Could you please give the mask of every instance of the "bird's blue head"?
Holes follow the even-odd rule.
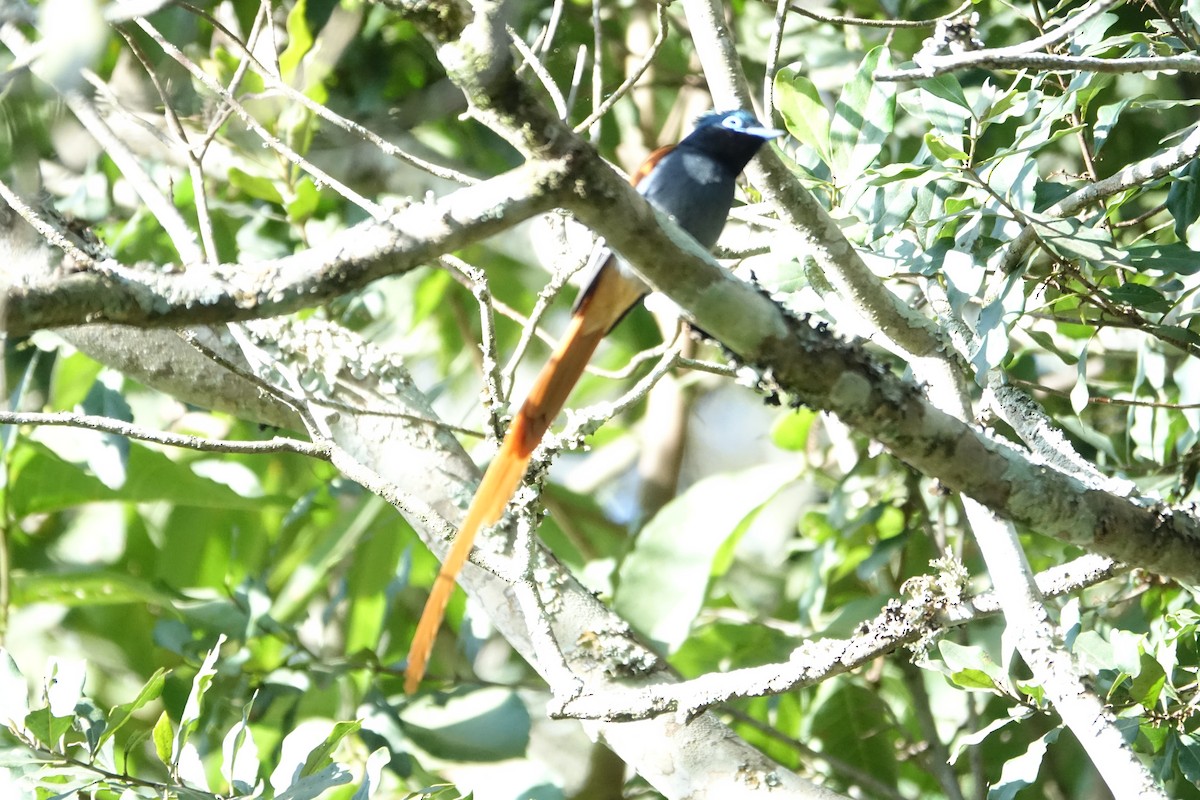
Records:
[[[697,119],[693,135],[700,132],[713,127],[736,134],[767,140],[783,135],[784,131],[763,126],[751,112],[740,109],[728,111],[715,111],[707,113]]]
[[[740,172],[766,141],[783,135],[784,131],[763,126],[751,112],[741,109],[721,112],[711,112],[700,117],[691,133],[678,144],[679,148],[702,152],[724,164],[735,175]]]

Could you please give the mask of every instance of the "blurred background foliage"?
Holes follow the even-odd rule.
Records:
[[[323,463],[288,454],[236,455],[168,449],[78,429],[0,427],[0,619],[5,717],[23,724],[5,736],[0,783],[5,797],[403,797],[407,792],[488,798],[645,796],[654,792],[594,751],[574,723],[545,721],[539,684],[491,633],[485,615],[457,598],[433,670],[449,689],[403,698],[397,674],[437,563],[394,511]],[[910,62],[934,27],[874,28],[789,13],[773,57],[774,6],[737,0],[727,8],[751,83],[771,89],[760,108],[792,134],[781,149],[892,290],[931,317],[928,290],[938,286],[974,342],[962,368],[980,387],[997,374],[1030,393],[1102,473],[1134,479],[1140,490],[1191,503],[1200,458],[1199,172],[1194,161],[1166,178],[1131,187],[1065,222],[1044,213],[1062,197],[1174,145],[1195,119],[1196,75],[1165,72],[1121,75],[973,69],[916,82],[876,83],[872,73]],[[850,636],[947,552],[967,567],[972,591],[988,586],[955,498],[829,417],[770,406],[726,377],[697,369],[669,377],[659,389],[677,404],[665,428],[647,401],[601,429],[588,452],[563,456],[546,491],[543,537],[566,563],[663,649],[683,676],[786,660],[804,640]],[[736,730],[785,766],[863,797],[1107,797],[1094,771],[1005,643],[996,617],[800,691],[720,708]],[[239,1],[168,4],[148,17],[165,39],[238,98],[260,126],[345,186],[380,202],[414,201],[455,186],[335,126],[279,92],[272,77],[417,156],[479,178],[516,166],[518,155],[469,115],[416,26],[395,10],[354,0],[265,4]],[[204,198],[217,259],[242,264],[303,250],[367,216],[340,192],[277,154],[135,22],[106,26],[87,0],[48,0],[5,23],[46,52],[75,55],[54,67],[60,91],[97,91],[71,71],[90,67],[106,117],[188,221]],[[1197,617],[1188,588],[1134,571],[1051,602],[1073,648],[1135,747],[1175,798],[1200,797],[1200,745],[1196,742]],[[13,68],[25,55],[9,36],[0,52],[0,175],[98,238],[119,261],[171,268],[181,255],[110,156],[90,138],[46,81]],[[434,264],[305,312],[341,324],[399,352],[446,421],[482,431],[478,306],[451,271]],[[5,399],[12,409],[82,411],[182,433],[255,440],[275,431],[180,403],[97,363],[46,333],[5,341]],[[508,4],[513,33],[530,45],[576,124],[644,57],[656,33],[655,9],[639,3],[517,2]],[[584,135],[627,171],[709,105],[681,7],[666,8],[667,36],[644,80]],[[553,214],[457,254],[484,272],[497,303],[497,353],[508,359],[550,274],[582,259],[584,237]],[[751,209],[737,213],[722,254],[790,307],[853,335],[794,238]],[[1075,30],[1059,52],[1110,58],[1195,52],[1200,40],[1196,3],[1123,3]],[[640,309],[616,330],[571,404],[615,398],[650,361],[616,374],[673,329]],[[991,48],[1021,43],[1071,19],[1084,4],[980,1],[975,34]],[[955,10],[948,2],[862,1],[811,10],[878,20],[928,20]],[[638,453],[677,447],[666,499],[650,496]],[[1076,549],[1027,531],[1027,555],[1039,571],[1080,555]],[[1011,276],[999,268],[1006,245],[1030,222],[1040,238]],[[536,336],[520,365],[508,365],[517,397],[549,347]],[[168,109],[202,156],[198,173],[170,146]],[[559,331],[568,304],[561,299],[542,322]],[[720,362],[720,350],[700,343],[696,358]],[[1002,420],[983,414],[999,436],[1017,438]]]

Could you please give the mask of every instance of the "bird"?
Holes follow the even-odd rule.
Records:
[[[511,424],[495,457],[487,468],[432,587],[411,644],[405,675],[405,692],[412,695],[419,687],[458,574],[468,557],[478,530],[498,523],[521,483],[536,447],[562,408],[602,339],[650,290],[629,266],[600,242],[591,259],[591,277],[577,298],[567,330],[537,378]],[[762,125],[751,111],[739,110],[710,112],[698,118],[691,133],[677,144],[655,149],[630,179],[638,192],[654,207],[672,218],[705,249],[712,249],[721,234],[733,202],[736,178],[765,143],[785,132]]]

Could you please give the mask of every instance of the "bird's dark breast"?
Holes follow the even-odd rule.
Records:
[[[677,148],[669,157],[664,159],[652,173],[639,184],[638,188],[652,205],[674,217],[678,224],[707,249],[713,247],[720,235],[733,200],[736,176],[729,173],[728,169],[706,154],[689,152]]]

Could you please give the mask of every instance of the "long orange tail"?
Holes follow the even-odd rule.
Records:
[[[601,340],[646,291],[641,284],[622,275],[612,262],[600,270],[584,292],[562,341],[538,376],[527,398],[513,421],[500,449],[485,473],[435,581],[419,621],[409,653],[404,690],[411,695],[420,684],[457,577],[469,555],[475,538],[481,528],[496,524],[522,481],[533,452],[563,406]]]

